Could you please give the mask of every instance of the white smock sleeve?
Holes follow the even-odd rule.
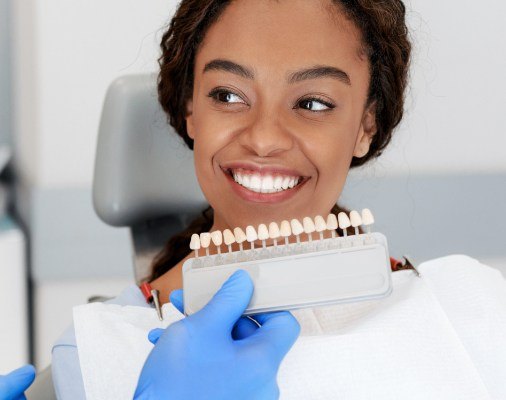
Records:
[[[86,400],[86,398],[75,335],[74,326],[72,323],[64,332],[55,343],[52,350],[52,377],[56,395],[58,400]],[[149,307],[144,298],[140,290],[136,285],[132,284],[125,289],[121,294],[113,299],[107,301],[108,304],[127,305],[145,307]]]

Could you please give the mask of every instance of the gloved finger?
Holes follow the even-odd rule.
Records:
[[[275,358],[276,362],[280,363],[283,358],[293,345],[300,333],[300,325],[290,312],[286,311],[261,314],[256,315],[262,325],[250,336],[243,341],[251,343],[255,342],[266,347],[271,350],[264,353]]]
[[[20,368],[19,368],[4,376],[0,376],[0,399],[14,399],[23,398],[23,394],[26,389],[32,384],[35,378],[35,368],[31,365],[26,365]]]
[[[182,289],[181,289],[176,289],[178,290],[173,290],[170,294],[170,302],[182,313],[184,313],[183,291]]]
[[[156,345],[160,337],[164,332],[165,330],[161,328],[155,328],[148,333],[148,339],[152,344]]]
[[[248,337],[254,333],[258,329],[259,325],[255,322],[247,317],[241,317],[236,323],[232,331],[232,338],[235,340],[240,340]]]
[[[238,270],[232,274],[208,303],[206,306],[196,313],[189,317],[187,322],[191,323],[195,322],[196,326],[209,326],[230,334],[235,323],[241,316],[249,304],[253,291],[253,283],[248,273],[243,270]]]

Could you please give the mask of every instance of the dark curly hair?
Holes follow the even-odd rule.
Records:
[[[404,98],[407,85],[411,50],[411,45],[405,20],[406,8],[401,0],[331,0],[362,32],[362,44],[370,63],[370,83],[367,104],[376,103],[376,133],[373,137],[368,153],[362,158],[352,157],[350,168],[362,165],[371,159],[378,157],[389,143],[394,129],[401,121],[404,109]],[[188,135],[186,125],[186,104],[192,98],[194,77],[193,72],[197,50],[209,28],[217,19],[232,0],[183,0],[180,4],[161,40],[162,53],[159,59],[158,94],[160,104],[168,116],[169,123],[193,151],[193,141]],[[171,238],[163,249],[155,258],[152,265],[151,281],[162,275],[189,254],[188,245],[191,234],[208,231],[213,223],[213,210],[209,206],[185,231]],[[341,211],[347,211],[336,204],[331,211],[336,214]]]

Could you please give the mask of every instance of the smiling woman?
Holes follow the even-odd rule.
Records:
[[[342,210],[337,204],[350,168],[357,167],[382,154],[402,116],[411,47],[405,23],[405,9],[401,0],[182,0],[163,38],[158,87],[160,102],[176,132],[194,152],[195,172],[209,206],[185,231],[171,238],[153,263],[151,287],[159,291],[162,304],[167,301],[172,290],[182,288],[182,262],[196,254],[189,250],[191,234],[201,233],[202,246],[208,250],[211,241],[218,246],[249,240],[256,247],[280,235],[273,221],[292,228],[292,239],[307,228],[310,236],[317,226],[303,217],[325,216]],[[267,377],[271,385],[278,371],[282,399],[307,399],[475,399],[506,398],[504,379],[506,352],[503,339],[506,329],[505,284],[499,273],[470,258],[458,255],[425,262],[418,267],[419,275],[408,269],[392,273],[392,295],[384,299],[296,310],[282,315],[300,325],[300,336],[284,362],[266,374],[265,365],[252,361],[246,365],[249,384],[239,386],[257,399],[264,383],[256,377]],[[253,291],[253,285],[226,292],[230,308],[220,312],[213,301],[209,320],[196,313],[177,324],[183,299],[173,295],[173,304],[164,307],[170,313],[166,322],[173,324],[160,339],[161,343],[178,343],[165,353],[174,357],[171,369],[159,358],[148,371],[163,371],[163,388],[174,389],[166,381],[176,373],[188,388],[217,388],[237,399],[226,385],[238,382],[233,373],[242,365],[238,353],[222,351],[221,345],[233,342],[243,349],[245,337],[232,332],[273,332],[263,316],[258,324],[241,317]],[[131,358],[139,360],[146,343],[133,338],[127,330],[140,334],[135,326],[144,310],[154,316],[137,285],[132,285],[110,303],[137,307],[139,318],[121,317],[117,323],[94,310],[88,316],[96,316],[97,325],[82,317],[77,331],[77,343],[89,334],[91,346],[77,345],[71,328],[53,348],[53,374],[60,399],[85,399],[85,382],[110,393],[137,378]],[[227,314],[227,330],[218,336],[207,335],[207,327],[216,334],[222,314]],[[169,341],[173,330],[187,332],[181,343]],[[351,220],[327,221],[329,228],[351,225]],[[80,371],[79,355],[92,373],[88,378]],[[279,345],[273,345],[265,349],[271,363]],[[198,368],[188,369],[188,356],[198,359]],[[156,349],[148,358],[148,363],[163,353]],[[245,294],[249,296],[238,302],[234,294]],[[256,345],[248,355],[263,353]],[[287,223],[301,219],[306,226]],[[218,398],[205,392],[199,398]],[[229,311],[242,302],[242,310]],[[107,334],[96,326],[111,329]]]
[[[182,1],[163,39],[158,88],[160,102],[175,130],[193,150],[198,181],[210,205],[185,231],[171,238],[153,263],[151,281],[165,299],[170,291],[181,286],[181,265],[190,255],[188,244],[192,234],[282,220],[340,212],[344,209],[336,204],[350,168],[362,165],[383,152],[402,117],[411,47],[405,22],[405,8],[401,1],[378,2],[373,0],[347,1],[314,0],[280,1]]]

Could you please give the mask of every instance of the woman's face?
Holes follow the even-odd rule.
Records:
[[[196,55],[193,98],[188,104],[187,130],[193,140],[196,174],[203,192],[215,212],[213,230],[246,226],[308,216],[327,215],[340,196],[353,155],[360,158],[367,153],[370,141],[375,132],[374,105],[366,107],[369,79],[369,63],[362,50],[360,30],[327,0],[258,0],[252,1],[238,0],[231,3],[216,22],[210,27]]]

